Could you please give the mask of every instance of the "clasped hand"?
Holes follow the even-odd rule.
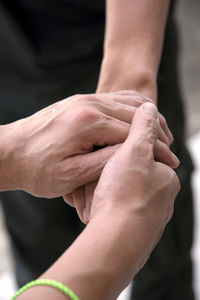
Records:
[[[4,162],[6,166],[7,172],[4,176],[5,182],[9,182],[9,186],[4,187],[8,190],[19,189],[24,190],[38,197],[52,198],[72,193],[79,187],[98,179],[107,161],[114,153],[121,143],[123,143],[127,136],[129,131],[131,121],[137,108],[144,102],[149,101],[135,92],[126,91],[114,93],[86,95],[76,95],[62,101],[56,103],[44,109],[29,117],[10,124],[2,126],[4,130],[6,138],[6,143],[9,144],[9,151],[7,146]],[[168,155],[169,149],[164,143],[169,144],[172,138],[163,117],[160,114],[160,123],[161,123],[159,136],[161,141],[157,146],[155,150],[158,157],[162,156],[159,149],[164,147],[164,155]],[[97,151],[93,151],[96,146],[102,148]]]
[[[89,95],[77,95],[56,103],[29,117],[10,124],[1,126],[1,164],[0,168],[1,176],[0,190],[7,190],[20,189],[39,197],[51,198],[61,196],[71,205],[75,206],[82,221],[86,223],[100,215],[108,218],[114,213],[113,217],[119,218],[130,232],[134,231],[135,236],[143,231],[143,238],[138,237],[138,246],[139,268],[144,263],[163,231],[166,224],[172,215],[174,200],[180,187],[178,179],[173,169],[178,166],[179,162],[175,155],[170,151],[169,146],[172,141],[172,136],[163,117],[158,112],[155,106],[147,99],[135,92],[127,91],[113,93]]]

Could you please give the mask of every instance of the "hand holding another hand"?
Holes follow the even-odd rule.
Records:
[[[120,292],[126,287],[148,259],[154,247],[160,238],[166,225],[173,213],[174,200],[180,188],[179,181],[173,169],[164,163],[155,160],[154,152],[158,138],[159,131],[158,112],[155,106],[150,103],[145,103],[138,108],[134,118],[127,138],[123,144],[117,149],[112,157],[108,161],[103,170],[94,192],[86,195],[86,206],[89,198],[89,223],[81,235],[72,246],[68,253],[68,260],[73,261],[73,253],[78,253],[77,249],[81,249],[77,265],[72,264],[70,271],[71,278],[76,278],[76,282],[81,278],[82,288],[80,293],[83,299],[89,299],[87,292],[84,293],[85,290],[96,291],[98,299],[102,299],[102,295],[101,290],[105,291],[103,299],[116,299]],[[87,270],[87,275],[83,276],[83,270]],[[89,192],[93,191],[94,186],[90,185],[91,189]],[[76,284],[71,286],[76,290]],[[88,277],[91,280],[88,286]],[[77,199],[75,199],[75,205],[77,206]],[[80,277],[74,277],[80,273]],[[94,280],[98,277],[98,281]]]
[[[137,111],[133,120],[129,134],[126,140],[109,160],[104,168],[94,193],[93,199],[91,203],[90,216],[91,221],[99,216],[106,215],[108,220],[110,215],[118,217],[120,226],[125,226],[124,232],[129,232],[135,244],[138,254],[138,269],[141,268],[148,258],[153,248],[160,238],[167,223],[170,219],[173,213],[174,200],[180,188],[180,184],[177,176],[173,169],[161,162],[155,161],[154,156],[154,148],[158,137],[159,125],[157,119],[158,112],[155,106],[149,103],[141,106]]]
[[[125,91],[115,93],[87,95],[76,95],[62,101],[56,103],[44,109],[29,117],[10,124],[1,126],[1,166],[0,171],[2,175],[0,190],[7,190],[22,189],[36,196],[50,198],[60,196],[74,192],[78,187],[98,179],[105,164],[119,146],[126,138],[128,134],[132,118],[138,106],[139,106],[147,100],[135,92]],[[164,121],[160,127],[160,139],[166,143],[170,143],[171,135]],[[103,148],[95,152],[96,146]]]
[[[172,141],[172,138],[166,129],[167,125],[162,115],[157,112],[157,121],[156,125],[157,135],[154,146],[152,150],[153,150],[154,159],[159,162],[165,164],[171,168],[177,168],[179,164],[179,160],[177,158],[170,150],[168,146]],[[98,182],[94,181],[89,183],[84,186],[79,187],[73,194],[68,194],[64,196],[64,199],[67,203],[76,208],[78,214],[83,223],[87,224],[90,219],[90,212],[94,194],[95,189]],[[163,132],[168,133],[169,142],[162,139],[161,134],[161,128],[164,128]],[[137,126],[140,126],[141,120],[140,121],[137,117],[134,121],[135,127],[137,127],[136,121],[140,122]],[[145,129],[147,133],[152,130],[151,125],[148,129],[148,122]],[[163,135],[166,140],[167,135]],[[116,167],[116,173],[118,168]],[[150,101],[146,103],[151,103]],[[120,165],[118,170],[120,170]],[[145,160],[145,155],[144,158]]]

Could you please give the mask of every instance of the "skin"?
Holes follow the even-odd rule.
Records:
[[[173,203],[180,186],[175,173],[169,166],[174,167],[179,164],[177,160],[165,145],[169,145],[171,138],[164,119],[158,116],[155,108],[150,104],[140,106],[129,104],[133,109],[111,108],[112,104],[100,106],[95,101],[99,96],[83,98],[88,105],[87,110],[78,110],[80,103],[73,109],[73,105],[62,102],[56,104],[30,117],[8,125],[1,126],[2,139],[1,144],[1,190],[22,189],[34,195],[48,198],[74,192],[77,188],[98,178],[103,168],[103,171],[92,198],[89,225],[71,247],[63,255],[42,277],[56,279],[70,286],[83,299],[109,299],[115,299],[146,261],[162,233],[173,212]],[[156,101],[156,86],[155,81],[161,48],[164,28],[167,12],[168,1],[163,1],[164,5],[155,0],[143,5],[140,1],[111,1],[107,2],[107,29],[106,35],[105,52],[98,88],[98,93],[125,89],[138,91]],[[63,295],[54,290],[44,287],[37,287],[22,294],[18,299],[67,299]],[[133,69],[128,72],[131,59],[138,57]],[[94,146],[104,146],[112,145],[96,152],[92,152]],[[139,106],[128,137],[123,144],[130,128],[130,122]],[[122,52],[126,58],[116,67]],[[137,27],[145,18],[144,27]],[[158,157],[161,150],[165,153],[162,157]],[[139,32],[142,39],[138,43]],[[132,45],[137,45],[134,53]],[[118,102],[119,94],[113,102]],[[153,13],[149,15],[150,7]],[[130,234],[134,239],[129,240]],[[64,132],[67,127],[69,133]],[[160,119],[160,128],[157,120]],[[144,102],[151,101],[146,98]],[[132,28],[136,30],[134,35]]]
[[[104,54],[97,89],[97,93],[108,92],[122,90],[130,90],[140,92],[140,95],[148,99],[155,104],[157,103],[157,84],[156,86],[157,73],[160,61],[165,28],[170,0],[151,0],[147,1],[133,0],[127,0],[123,1],[117,0],[106,0],[106,27],[104,45]],[[90,214],[90,205],[97,182],[90,182],[90,183],[77,189],[72,195],[67,195],[64,197],[65,201],[75,207],[81,220],[85,223],[89,222]],[[161,124],[166,123],[166,121],[163,117]],[[160,157],[158,159],[170,165],[166,160],[163,161]]]
[[[79,187],[90,182],[98,179],[107,161],[126,138],[129,130],[131,121],[137,107],[146,101],[136,93],[123,92],[117,93],[91,95],[77,95],[56,103],[44,109],[29,117],[7,125],[0,126],[1,136],[0,158],[1,156],[0,173],[1,178],[0,185],[0,191],[21,189],[38,197],[52,198],[65,195],[74,191]],[[168,140],[169,132],[166,126],[160,127],[160,139],[164,141]],[[167,147],[165,145],[166,149],[164,153],[171,158],[173,164],[175,160],[171,155]],[[160,142],[157,146],[157,153],[164,144]],[[102,148],[97,151],[93,151],[94,146]]]
[[[104,45],[104,53],[97,91],[100,92],[106,92],[115,91],[123,89],[136,90],[142,93],[142,95],[150,97],[156,103],[157,98],[156,83],[158,69],[161,55],[165,28],[170,0],[165,0],[161,1],[157,0],[142,1],[138,0],[127,0],[123,1],[117,0],[106,0],[106,29]]]
[[[91,209],[91,220],[86,228],[72,245],[41,277],[53,279],[60,281],[75,291],[81,300],[99,299],[112,300],[117,298],[120,293],[128,284],[132,278],[145,263],[155,245],[160,238],[166,225],[173,213],[174,200],[180,188],[179,180],[170,166],[154,160],[154,150],[158,137],[159,127],[156,107],[152,104],[146,103],[139,107],[132,122],[128,137],[108,161],[103,170],[95,191]],[[19,300],[50,299],[63,300],[67,297],[57,291],[48,287],[35,287],[28,290],[18,297]]]

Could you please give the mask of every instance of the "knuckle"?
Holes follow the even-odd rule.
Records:
[[[94,95],[92,94],[78,94],[75,96],[77,96],[79,100],[83,101],[84,100],[90,100],[94,98]]]
[[[82,123],[90,123],[96,121],[99,117],[98,113],[97,112],[94,108],[87,106],[83,107],[79,107],[81,108],[76,112],[75,118],[75,122],[76,120],[77,124]]]
[[[72,97],[73,101],[77,103],[77,104],[84,105],[90,105],[92,101],[93,100],[95,99],[95,95],[93,94],[77,94],[73,96]]]
[[[152,155],[151,151],[150,150],[149,143],[148,143],[140,140],[136,140],[138,141],[135,141],[132,147],[132,151],[134,152],[134,160],[136,160],[142,158],[143,163],[145,163],[145,161],[149,161],[149,159]]]
[[[147,127],[156,128],[157,127],[156,124],[157,123],[156,120],[149,115],[146,114],[144,120],[143,121],[146,126]]]
[[[134,142],[133,146],[134,150],[135,150],[140,153],[140,152],[144,152],[148,150],[149,149],[146,144],[147,143],[145,143],[142,141],[138,139],[138,140]]]
[[[158,123],[153,119],[151,119],[151,117],[149,118],[145,118],[144,120],[146,131],[146,137],[148,141],[149,142],[151,143],[157,138],[159,131]]]

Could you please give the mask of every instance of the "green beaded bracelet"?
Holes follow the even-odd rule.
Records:
[[[61,283],[54,280],[48,279],[39,279],[30,282],[24,286],[15,293],[10,300],[14,300],[15,299],[21,294],[28,289],[35,286],[41,286],[39,285],[49,286],[55,288],[59,290],[67,296],[72,300],[80,300],[78,296],[76,296],[72,290],[71,290],[66,286],[65,286]]]

